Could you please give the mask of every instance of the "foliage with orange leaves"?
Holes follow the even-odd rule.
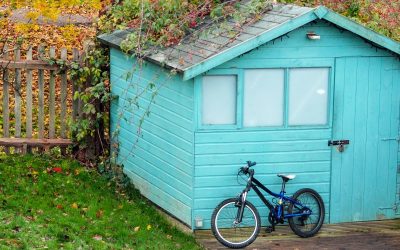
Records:
[[[96,26],[91,24],[87,25],[68,23],[59,24],[55,21],[61,16],[69,16],[73,15],[78,16],[87,20],[92,20],[95,24],[101,10],[106,6],[110,4],[111,0],[49,0],[45,1],[39,0],[0,0],[0,41],[2,44],[7,43],[12,44],[32,45],[36,46],[43,43],[50,46],[73,48],[71,47],[82,48],[84,41],[95,37],[96,33]],[[13,16],[18,10],[23,16]]]

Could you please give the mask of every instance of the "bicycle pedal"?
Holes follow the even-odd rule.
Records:
[[[272,233],[274,231],[273,227],[269,226],[267,227],[266,228],[266,233]]]

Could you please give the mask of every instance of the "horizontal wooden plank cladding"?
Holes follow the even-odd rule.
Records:
[[[234,185],[237,185],[238,180],[237,171],[234,171],[237,173],[232,173],[232,175],[220,176],[210,176],[196,177],[194,187],[215,187],[222,186],[226,187]],[[302,184],[323,183],[328,183],[330,180],[330,172],[316,172],[314,173],[305,173],[297,174],[295,183],[299,184],[304,183]],[[271,183],[276,184],[279,189],[282,180],[274,174],[263,175],[259,173],[256,168],[256,177],[263,183]],[[244,183],[241,177],[238,178]]]
[[[193,164],[193,157],[190,157],[191,153],[183,150],[175,146],[161,143],[160,142],[156,143],[158,139],[152,140],[151,134],[144,131],[143,135],[137,142],[138,136],[125,128],[121,127],[120,134],[120,147],[125,146],[128,151],[132,157],[135,157],[136,153],[135,151],[141,149],[150,155],[147,156],[155,157],[162,162],[158,162],[156,166],[161,166],[165,164],[173,165],[175,169],[177,179],[178,178],[184,178],[181,172],[185,173],[186,175],[191,177]],[[123,157],[129,158],[129,155],[120,155]],[[186,183],[191,184],[191,182],[189,181]]]
[[[329,139],[331,135],[331,129],[290,129],[292,130],[284,129],[279,130],[252,130],[230,131],[215,131],[203,132],[199,131],[195,133],[195,138],[196,144],[209,143],[218,143],[225,142],[223,143],[251,142],[274,141],[285,141],[308,140],[320,140],[324,138]]]
[[[156,204],[164,209],[181,220],[186,224],[191,225],[191,206],[188,206],[176,200],[175,197],[170,195],[163,190],[158,187],[153,185],[144,179],[139,177],[139,176],[129,170],[125,170],[125,172],[135,185],[145,197],[152,201]]]
[[[137,139],[140,145],[151,152],[152,148],[154,150],[153,154],[161,154],[166,161],[178,161],[182,163],[180,165],[185,166],[184,171],[191,174],[193,162],[193,139],[188,131],[175,126],[176,127],[169,128],[170,124],[162,120],[157,118],[155,114],[150,115],[143,123],[141,128],[140,137],[138,139],[138,132],[135,128],[140,117],[125,110],[123,118],[118,119],[118,110],[116,114],[112,111],[112,116],[117,118],[115,122],[119,124],[119,138],[129,139],[127,140],[134,145]],[[172,131],[178,131],[179,134],[176,134]],[[134,154],[134,147],[132,150],[132,154]]]
[[[190,94],[192,89],[189,83],[186,82],[182,84],[175,79],[171,79],[170,74],[166,76],[162,77],[146,78],[142,75],[127,75],[126,69],[118,67],[114,67],[111,71],[111,78],[115,81],[123,81],[119,83],[122,89],[131,89],[137,91],[145,87],[150,83],[157,84],[155,87],[162,86],[164,90],[163,93],[159,93],[163,96],[167,98],[172,95],[176,95],[180,97],[179,102],[181,99],[181,104],[185,106],[189,107],[192,100],[192,95]]]
[[[264,174],[289,173],[294,173],[294,174],[306,172],[320,172],[329,171],[331,166],[330,160],[322,161],[302,163],[296,162],[276,163],[276,162],[265,164],[267,163],[257,163],[256,167],[257,173]],[[245,163],[241,163],[237,164],[217,165],[211,164],[207,166],[196,166],[196,177],[207,176],[225,176],[235,174],[241,166],[245,165]]]
[[[397,209],[396,212],[396,217],[400,218],[400,145],[399,147],[397,157],[398,161],[397,168],[397,186],[396,191],[397,189],[396,196]],[[397,79],[400,79],[400,67],[398,71],[397,69]],[[400,138],[400,126],[399,129],[398,135]],[[400,114],[400,109],[399,111],[399,116]]]
[[[341,29],[325,21],[320,21],[314,23],[310,23],[271,41],[241,56],[219,66],[216,68],[229,68],[233,67],[244,68],[260,67],[260,61],[257,60],[288,58],[293,59],[298,58],[302,59],[307,58],[329,58],[355,56],[391,56],[392,54],[385,49],[379,48],[362,38],[348,31]],[[321,36],[321,40],[309,40],[306,35],[310,30]]]
[[[196,206],[193,208],[196,209],[198,213],[199,212],[210,209],[213,209],[222,201],[220,197],[216,197],[218,198],[206,198],[196,199]],[[258,197],[255,193],[256,192],[250,192],[248,195],[249,200],[256,206],[264,206],[264,210],[268,210],[264,205],[264,204]],[[321,193],[322,192],[319,193],[325,202],[325,207],[326,209],[329,205],[329,193]],[[277,185],[277,189],[272,191],[278,191],[280,190],[278,186]],[[290,196],[293,194],[288,192],[287,195]],[[271,199],[270,195],[269,197],[268,195],[268,199]],[[276,187],[272,187],[270,188],[274,188]]]
[[[111,112],[111,125],[112,133],[117,131],[115,141],[119,143],[119,151],[118,160],[122,165],[135,186],[139,188],[142,194],[167,211],[191,226],[191,221],[193,197],[194,137],[193,132],[194,125],[193,116],[193,81],[182,83],[180,76],[172,75],[167,71],[148,63],[139,69],[135,69],[134,58],[128,58],[121,52],[111,48],[111,92],[117,98],[112,101]],[[146,88],[149,84],[153,84],[158,90]],[[141,124],[140,130],[137,124]],[[147,110],[151,112],[146,115]],[[153,102],[151,97],[155,97]]]
[[[270,226],[270,224],[268,221],[268,216],[269,210],[266,208],[262,206],[260,207],[256,207],[260,215],[261,226],[264,227]],[[210,228],[211,226],[211,218],[209,217],[207,217],[208,212],[206,209],[205,211],[201,211],[200,215],[198,216],[204,218],[203,222],[204,226],[204,228]],[[329,214],[330,213],[326,212],[330,210],[324,210],[326,211],[325,216],[324,223],[328,223],[329,221]],[[281,232],[279,228],[279,227],[284,226],[288,226],[287,222],[284,224],[278,224],[277,227],[276,231],[277,233]],[[205,217],[202,217],[203,212]]]
[[[225,143],[212,143],[196,144],[196,154],[199,155],[237,153],[251,153],[274,152],[282,152],[305,151],[322,150],[327,149],[327,140],[298,140],[294,141],[271,141],[249,142]]]
[[[119,107],[116,113],[121,112],[125,113],[125,118],[130,121],[134,121],[138,122],[148,108],[152,119],[148,121],[156,126],[162,126],[163,130],[165,130],[175,134],[187,141],[193,141],[193,132],[192,134],[193,125],[192,121],[184,117],[178,112],[174,112],[166,107],[162,107],[155,103],[151,103],[147,100],[140,99],[138,103],[139,108],[134,104],[125,98],[119,97],[118,102]],[[118,93],[118,89],[116,86],[113,91],[116,91],[113,93]]]
[[[400,217],[400,162],[398,165],[397,182],[397,186],[396,201],[397,205],[396,216],[399,217]]]
[[[254,168],[258,179],[272,190],[278,192],[281,187],[281,178],[276,177],[276,173],[292,173],[297,175],[295,179],[289,182],[287,186],[287,193],[291,194],[301,188],[312,188],[318,191],[322,196],[329,210],[330,189],[331,149],[328,145],[328,141],[331,137],[331,128],[307,128],[264,129],[245,129],[240,130],[224,131],[196,131],[195,136],[195,158],[194,207],[193,216],[204,218],[204,223],[207,228],[212,211],[219,202],[229,197],[234,197],[244,188],[245,180],[237,176],[238,168],[244,165],[247,160],[257,161],[257,165]],[[248,196],[258,206],[262,204],[256,199],[255,193],[251,191]],[[267,208],[261,206],[261,211],[267,214]]]
[[[195,156],[196,166],[201,166],[213,164],[213,165],[226,164],[234,164],[238,162],[245,162],[249,160],[255,161],[261,163],[269,163],[292,162],[301,162],[308,163],[306,162],[329,160],[331,155],[331,149],[325,149],[327,150],[319,151],[288,152],[258,153],[236,154],[225,154],[205,155]]]
[[[211,198],[211,197],[224,199],[231,197],[235,197],[243,190],[244,186],[236,184],[238,185],[226,187],[220,186],[222,187],[215,187],[195,188],[195,195],[196,199],[207,198]],[[316,183],[311,185],[307,183],[298,184],[298,183],[293,182],[287,185],[289,194],[301,188],[312,188],[322,193],[328,193],[330,189],[329,183]],[[274,185],[270,185],[273,190],[279,190],[279,184]]]
[[[145,93],[156,93],[158,98],[154,101],[159,104],[165,106],[172,106],[171,108],[177,109],[181,109],[192,110],[193,102],[193,98],[186,96],[181,93],[173,90],[178,87],[176,83],[165,81],[165,85],[156,86],[151,90],[148,89]],[[140,78],[135,76],[130,79],[131,82],[129,83],[123,78],[118,76],[118,73],[111,73],[111,80],[113,83],[112,88],[119,88],[119,95],[123,94],[130,98],[134,98],[136,93],[140,93],[144,91],[144,89],[148,87],[151,82],[145,79]],[[169,100],[171,96],[175,96],[174,103]],[[156,92],[158,87],[164,91],[161,92]],[[185,113],[181,114],[185,116]]]
[[[138,153],[134,157],[128,158],[123,162],[129,163],[124,165],[124,169],[128,170],[133,172],[153,185],[163,190],[182,202],[187,205],[191,205],[191,197],[192,189],[191,184],[184,183],[185,176],[181,172],[174,169],[174,165],[158,161],[157,157],[152,157],[142,150],[138,149]],[[123,159],[122,157],[129,154],[129,149],[123,146],[121,149],[121,157],[118,159]],[[181,175],[181,177],[177,179],[177,175]],[[142,168],[143,165],[146,165],[146,168]]]

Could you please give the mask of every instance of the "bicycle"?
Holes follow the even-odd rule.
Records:
[[[307,188],[301,189],[294,193],[292,197],[285,196],[285,187],[287,182],[295,178],[295,175],[290,175],[278,174],[282,179],[282,187],[280,193],[275,193],[270,190],[254,177],[255,172],[251,167],[255,166],[256,162],[247,161],[247,165],[239,168],[238,176],[242,174],[248,177],[246,187],[237,197],[224,200],[214,209],[211,219],[211,228],[214,235],[219,242],[225,246],[231,248],[242,248],[251,244],[258,236],[261,226],[261,221],[260,216],[255,206],[247,200],[248,193],[252,188],[260,199],[270,210],[268,217],[271,226],[267,227],[267,232],[271,232],[275,230],[275,225],[279,223],[283,224],[287,218],[290,227],[295,234],[304,238],[313,236],[319,231],[322,226],[324,219],[325,210],[323,201],[321,197],[315,190]],[[262,194],[260,188],[277,199],[272,199],[272,203]]]

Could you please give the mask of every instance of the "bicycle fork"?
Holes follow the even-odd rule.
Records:
[[[238,200],[240,207],[238,210],[235,223],[239,224],[240,222],[241,224],[243,216],[245,205],[246,205],[247,191],[243,191],[245,192],[242,192]]]

